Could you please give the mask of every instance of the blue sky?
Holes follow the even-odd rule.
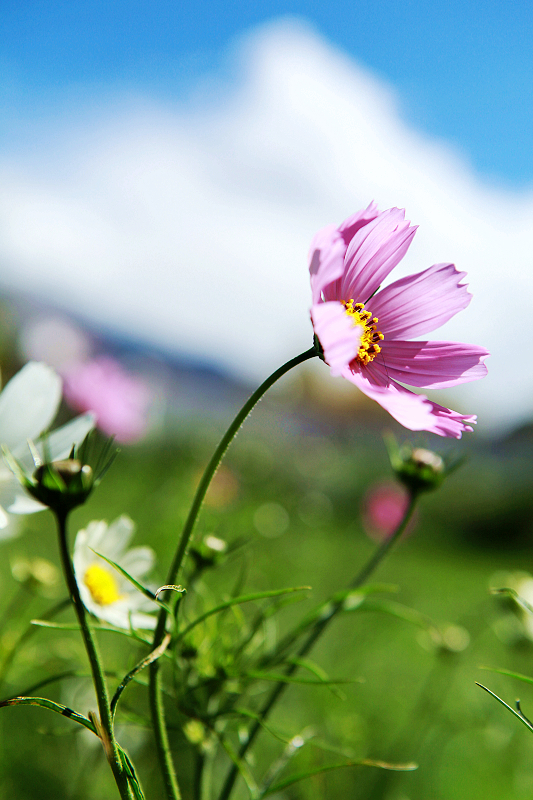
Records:
[[[473,302],[431,338],[478,343],[491,351],[488,379],[459,387],[440,401],[492,424],[510,425],[533,415],[533,371],[523,369],[523,352],[533,349],[531,309],[533,302],[533,60],[531,11],[527,3],[399,2],[319,3],[290,2],[182,4],[175,2],[41,1],[3,4],[0,28],[0,287],[7,291],[23,291],[90,322],[164,348],[214,362],[255,382],[308,346],[310,334],[307,250],[316,230],[376,201],[380,208],[400,206],[419,228],[410,250],[392,278],[419,271],[435,263],[452,262],[468,273]]]
[[[164,0],[82,0],[59,2],[48,0],[17,2],[3,2],[0,26],[0,99],[4,107],[2,145],[9,150],[9,140],[31,135],[31,126],[49,111],[99,90],[104,93],[125,89],[180,101],[207,71],[228,71],[228,54],[236,37],[258,24],[285,15],[297,15],[314,25],[319,34],[396,87],[403,117],[421,130],[457,145],[478,173],[497,183],[517,188],[533,185],[533,16],[529,2],[448,0],[399,2],[395,0],[323,3],[288,0],[272,0],[255,3],[243,0],[196,3]]]

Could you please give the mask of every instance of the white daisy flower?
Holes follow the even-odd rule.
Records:
[[[62,391],[61,378],[49,367],[43,363],[29,362],[8,382],[0,394],[0,445],[7,447],[12,456],[31,471],[35,469],[28,448],[28,439],[36,441],[41,434],[48,429],[55,417],[61,401]],[[6,511],[12,514],[27,514],[42,510],[46,507],[30,497],[9,467],[0,460],[0,539],[8,538],[14,534],[13,526],[7,527],[10,521]],[[73,445],[81,443],[95,424],[94,414],[83,414],[47,436],[47,451],[51,461],[59,460],[67,457]]]
[[[90,522],[86,529],[79,531],[75,539],[73,561],[76,578],[82,600],[88,611],[100,619],[108,622],[120,628],[129,629],[131,624],[134,628],[153,629],[156,624],[156,617],[144,612],[156,610],[156,605],[138,590],[124,577],[102,558],[98,557],[94,551],[103,555],[118,564],[134,578],[140,582],[142,577],[154,566],[155,554],[150,547],[138,547],[125,551],[134,533],[134,522],[128,517],[123,515],[109,525],[105,520]]]

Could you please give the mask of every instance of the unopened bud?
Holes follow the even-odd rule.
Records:
[[[43,464],[37,468],[33,474],[31,483],[26,486],[31,495],[40,502],[56,511],[68,511],[85,502],[93,488],[93,472],[91,467],[73,458]]]
[[[17,460],[6,447],[2,447],[4,458],[19,481],[34,498],[57,513],[66,513],[85,502],[93,489],[98,485],[117,453],[113,448],[113,439],[108,439],[98,453],[94,454],[94,431],[90,431],[81,444],[73,446],[69,457],[53,461],[43,460],[40,452],[33,442],[27,442],[36,468],[31,474],[23,462]],[[94,469],[87,463],[91,455],[96,456],[92,463],[96,461]],[[47,443],[44,439],[42,449],[47,453]]]
[[[386,437],[386,442],[392,467],[398,478],[410,491],[418,493],[438,488],[443,482],[449,471],[442,457],[432,451],[422,448],[413,448],[407,444],[399,447],[395,439],[391,435]]]

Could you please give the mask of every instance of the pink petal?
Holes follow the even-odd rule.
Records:
[[[132,442],[141,438],[146,432],[148,425],[148,413],[151,400],[150,390],[142,379],[127,372],[118,361],[108,356],[100,356],[86,362],[73,364],[64,373],[64,396],[68,403],[78,410],[83,411],[91,410],[96,414],[98,427],[108,436],[115,435],[118,442]]]
[[[471,426],[476,420],[476,416],[465,416],[430,401],[423,395],[418,395],[391,381],[388,386],[383,386],[366,370],[364,375],[359,372],[354,372],[350,368],[343,370],[342,374],[368,396],[376,401],[396,419],[403,426],[411,430],[424,430],[443,436],[461,438],[463,431],[473,431]]]
[[[336,376],[341,375],[343,371],[355,357],[358,351],[363,330],[362,326],[353,324],[353,319],[346,314],[345,307],[338,301],[315,304],[311,310],[311,316],[315,332],[324,351],[324,356],[331,369],[331,375]]]
[[[467,307],[471,299],[471,295],[467,290],[466,285],[459,283],[467,274],[458,271],[453,264],[437,264],[422,272],[400,279],[382,290],[373,298],[370,307],[372,314],[379,318],[378,328],[385,334],[386,338],[410,338],[428,333],[441,326],[459,311]]]
[[[362,227],[375,219],[380,213],[374,201],[372,201],[366,209],[355,213],[342,222],[338,229],[342,235],[347,247],[350,242],[358,230]]]
[[[429,342],[390,340],[382,343],[382,354],[371,364],[375,369],[383,370],[388,378],[417,387],[438,389],[480,379],[488,373],[483,361],[489,354],[485,349],[474,345],[450,342]]]
[[[320,302],[322,293],[327,286],[342,276],[344,269],[344,257],[346,246],[340,232],[333,224],[318,231],[313,238],[309,252],[309,268],[312,293],[312,302],[315,304]]]
[[[404,219],[405,214],[403,210],[394,208],[383,212],[373,220],[356,232],[347,249],[345,260],[345,270],[340,289],[341,295],[337,299],[346,301],[353,299],[359,302],[365,302],[377,290],[381,283],[404,256],[416,231],[416,227],[410,227],[410,223]]]
[[[338,229],[344,241],[346,249],[358,230],[374,220],[380,213],[373,200],[366,209],[355,213],[342,222]],[[344,272],[344,260],[342,271],[337,279],[323,288],[324,300],[333,300],[342,299],[341,292],[342,275]]]

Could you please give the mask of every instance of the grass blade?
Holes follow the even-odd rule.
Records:
[[[293,683],[327,687],[335,685],[343,685],[363,682],[362,678],[352,679],[339,679],[335,680],[329,679],[319,679],[301,678],[287,675],[280,673],[271,673],[259,671],[250,671],[243,673],[243,676],[255,680],[262,680],[276,682]]]
[[[41,707],[59,714],[72,720],[85,727],[97,735],[96,729],[91,721],[84,716],[63,705],[47,699],[46,698],[18,696],[5,700],[0,703],[0,707],[14,706],[19,705],[31,705]]]
[[[520,708],[520,703],[517,699],[516,703],[517,709],[514,709],[493,692],[489,689],[480,683],[476,682],[476,686],[477,685],[484,690],[494,698],[501,704],[506,708],[524,724],[529,730],[533,731],[533,725],[522,712]]]
[[[306,586],[294,587],[286,589],[273,590],[242,595],[231,599],[214,607],[198,617],[194,620],[179,633],[176,639],[176,643],[183,638],[195,627],[211,616],[227,609],[233,606],[268,598],[301,591],[308,591],[312,587]]]
[[[120,684],[117,688],[111,702],[111,710],[113,717],[116,711],[116,707],[122,693],[131,680],[144,668],[159,658],[166,650],[171,640],[171,634],[167,633],[161,644],[151,652],[143,659],[125,676]]]
[[[517,679],[526,683],[533,684],[533,678],[525,675],[508,670],[504,669],[482,666],[481,669],[482,669]]]
[[[269,795],[283,790],[300,781],[315,775],[342,768],[362,766],[366,766],[395,771],[412,771],[418,768],[418,765],[413,763],[399,764],[393,764],[383,761],[368,759],[364,759],[359,761],[349,761],[344,763],[329,765],[304,772],[294,774],[268,788],[265,793],[261,794],[259,800]]]

